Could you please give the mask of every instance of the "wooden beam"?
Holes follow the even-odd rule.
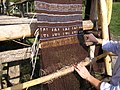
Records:
[[[0,26],[5,25],[3,26],[10,25],[23,24],[29,24],[30,22],[35,23],[38,21],[35,19],[21,18],[13,16],[0,16]],[[35,13],[34,13],[35,15],[37,14]]]
[[[83,30],[89,30],[93,29],[94,25],[92,21],[90,20],[84,20],[83,23]]]
[[[109,40],[109,34],[108,25],[107,14],[107,10],[106,1],[104,0],[99,0],[100,2],[100,15],[101,19],[100,17],[101,21],[102,33],[102,38],[108,40]],[[107,55],[107,57],[105,59],[106,73],[111,76],[112,76],[112,70],[111,59],[109,55]]]
[[[48,81],[53,80],[57,78],[61,77],[73,72],[74,70],[74,66],[69,66],[65,68],[57,71],[57,72],[50,74],[46,76],[41,77],[37,79],[32,80],[24,83],[20,84],[10,87],[3,89],[1,90],[21,90],[26,88],[29,87],[43,83],[47,82]],[[94,58],[93,57],[92,62],[95,62],[96,61],[106,56],[108,53],[107,52],[102,54],[101,55]],[[86,66],[91,63],[90,61],[91,61],[91,60],[87,59],[89,58],[87,58],[83,61],[79,63],[85,66]]]
[[[0,62],[3,63],[14,61],[17,61],[30,58],[31,56],[31,47],[27,47],[29,48],[24,48],[20,49],[7,51],[1,52],[0,53]]]
[[[6,20],[6,22],[8,25],[4,25],[2,25],[6,23],[5,22],[2,22],[0,25],[0,41],[10,40],[15,39],[27,37],[30,37],[34,35],[35,29],[36,27],[37,29],[37,25],[35,26],[34,27],[35,23],[35,20],[34,23],[30,25],[29,23],[28,25],[26,20],[26,24],[24,24],[23,25],[21,21],[21,23],[20,23],[16,21],[16,23],[14,19],[14,21],[8,22]],[[90,20],[85,20],[87,21],[83,21],[83,29],[86,30],[92,29],[94,25],[93,24]],[[23,22],[23,23],[25,22],[23,20]],[[8,24],[13,24],[11,25]],[[36,22],[37,24],[37,21]]]
[[[31,30],[29,24],[20,24],[16,25],[10,25],[0,26],[0,41],[2,41],[14,39],[22,38],[31,36]]]

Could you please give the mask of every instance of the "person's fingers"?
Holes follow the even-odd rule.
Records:
[[[75,71],[84,79],[85,78],[85,74],[84,73],[81,69],[75,68]]]
[[[84,38],[87,43],[88,41],[89,43],[90,39],[89,35],[85,35]]]
[[[79,74],[80,70],[77,68],[75,68],[75,72],[76,70]]]
[[[88,35],[84,35],[85,40],[87,40],[89,36]]]

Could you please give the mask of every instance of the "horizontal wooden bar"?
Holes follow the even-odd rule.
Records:
[[[3,63],[9,62],[22,60],[27,59],[31,57],[31,47],[27,47],[29,48],[24,48],[20,49],[7,51],[1,52],[0,53],[0,62]]]
[[[0,26],[0,41],[10,40],[15,39],[27,37],[31,36],[31,30],[29,24],[20,24],[16,25],[8,25]]]
[[[2,18],[4,19],[0,20],[0,41],[10,40],[22,38],[29,37],[33,36],[35,31],[37,27],[35,23],[37,23],[37,21],[35,20],[31,23],[33,24],[29,24],[30,22],[30,20],[24,19],[19,19],[17,18],[16,20],[15,16],[13,19],[13,16],[11,20],[10,16],[7,21],[4,17]],[[89,30],[93,28],[93,23],[89,20],[85,20],[87,21],[83,21],[83,30]],[[9,19],[10,17],[10,21]]]
[[[26,88],[29,87],[43,83],[44,83],[51,80],[61,77],[73,72],[74,70],[74,66],[69,66],[64,69],[58,70],[57,72],[50,74],[46,76],[41,77],[37,79],[32,80],[24,83],[20,84],[10,87],[3,89],[1,90],[21,90]],[[108,53],[106,53],[108,52],[104,53],[99,56],[98,56],[93,59],[92,58],[92,62],[94,62],[106,56]],[[85,66],[86,66],[91,63],[91,59],[90,61],[89,58],[87,58],[83,61],[79,63],[81,64]]]
[[[90,20],[84,20],[83,23],[83,30],[90,30],[94,28],[94,25],[92,21]]]

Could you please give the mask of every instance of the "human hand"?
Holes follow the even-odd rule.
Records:
[[[74,65],[75,69],[81,77],[89,82],[94,86],[96,86],[94,87],[98,90],[100,90],[100,85],[101,81],[91,75],[86,68],[86,67],[80,64],[79,64],[75,66]]]
[[[87,34],[83,37],[85,37],[85,41],[88,42],[93,42],[98,43],[98,39],[92,34]]]
[[[80,64],[73,66],[75,67],[75,71],[77,71],[77,72],[83,79],[88,80],[89,80],[90,76],[91,76],[89,72],[86,67]]]

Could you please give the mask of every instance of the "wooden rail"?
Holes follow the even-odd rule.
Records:
[[[29,48],[24,48],[20,49],[7,51],[1,52],[0,53],[0,62],[3,63],[9,62],[22,60],[27,59],[29,59],[31,56],[31,47],[27,47]]]

